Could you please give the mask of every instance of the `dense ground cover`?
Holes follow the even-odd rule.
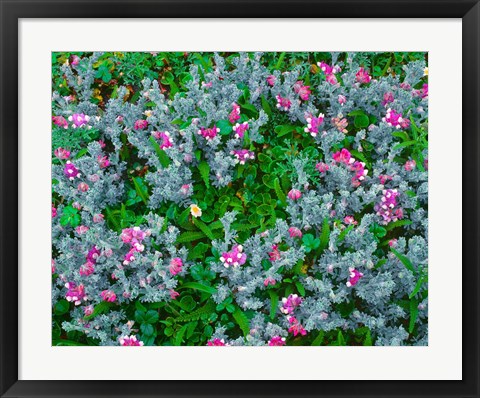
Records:
[[[428,72],[425,53],[56,53],[52,54],[52,336],[54,345],[426,345],[428,333],[427,299],[428,225]]]

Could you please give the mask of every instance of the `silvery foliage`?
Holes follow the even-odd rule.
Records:
[[[362,109],[379,121],[357,134],[354,141],[358,151],[362,153],[362,141],[373,145],[374,164],[366,179],[358,188],[351,185],[352,174],[342,165],[333,166],[321,179],[304,171],[313,169],[315,161],[306,156],[293,160],[291,165],[292,187],[310,187],[298,201],[288,200],[286,220],[277,220],[275,227],[266,232],[254,234],[244,242],[237,242],[236,231],[231,227],[236,215],[232,212],[223,216],[224,238],[211,243],[218,252],[228,251],[235,243],[242,243],[248,259],[245,266],[226,269],[221,262],[211,262],[210,267],[220,279],[214,299],[219,303],[234,292],[235,301],[243,309],[258,312],[250,321],[251,332],[248,338],[231,339],[219,323],[212,337],[224,338],[232,345],[263,345],[273,336],[287,336],[288,319],[278,311],[273,321],[267,316],[271,302],[257,298],[265,288],[263,282],[268,276],[281,283],[283,274],[306,256],[301,240],[290,238],[287,228],[295,226],[316,234],[333,210],[337,219],[353,214],[363,214],[358,226],[347,233],[342,241],[338,240],[342,227],[333,225],[327,250],[309,266],[309,276],[299,277],[306,290],[304,301],[294,314],[307,331],[337,329],[352,330],[368,325],[378,345],[404,345],[409,335],[404,326],[410,316],[398,303],[415,288],[416,277],[391,253],[380,269],[375,267],[381,259],[374,254],[378,245],[369,227],[380,219],[372,210],[373,204],[379,201],[384,187],[377,176],[385,174],[394,176],[386,185],[400,191],[399,202],[413,224],[403,227],[411,237],[398,239],[396,250],[408,256],[416,270],[426,272],[428,258],[427,173],[418,169],[408,172],[394,160],[402,150],[396,149],[392,134],[396,130],[382,122],[386,109],[380,102],[386,92],[393,92],[395,100],[389,106],[426,126],[428,119],[428,102],[401,88],[399,78],[389,75],[373,81],[367,86],[354,82],[359,65],[355,53],[350,53],[341,73],[343,85],[331,85],[324,80],[316,88],[317,96],[306,102],[294,101],[287,115],[291,122],[304,126],[306,114],[325,114],[324,132],[316,137],[317,148],[323,159],[329,160],[345,136],[330,122],[333,117],[343,117],[353,110]],[[214,72],[201,73],[198,66],[192,66],[190,72],[192,78],[187,84],[188,91],[168,100],[161,92],[157,81],[144,80],[141,94],[135,104],[124,101],[128,89],[120,87],[116,98],[110,99],[103,110],[90,101],[94,74],[93,65],[102,54],[96,52],[92,57],[82,59],[80,65],[62,67],[68,82],[79,94],[78,103],[74,106],[54,92],[54,114],[67,117],[74,113],[84,113],[91,116],[91,125],[119,151],[124,136],[149,166],[146,179],[152,190],[149,205],[153,211],[165,200],[188,206],[188,197],[179,193],[182,185],[192,183],[192,171],[199,165],[194,149],[201,148],[211,169],[210,182],[221,188],[232,180],[235,167],[230,151],[241,148],[241,141],[220,136],[208,142],[197,134],[198,129],[228,118],[232,103],[238,101],[243,92],[238,85],[248,86],[251,104],[259,110],[259,119],[249,120],[251,141],[262,142],[262,127],[269,120],[260,103],[260,96],[274,100],[276,94],[297,99],[292,87],[299,77],[299,69],[287,73],[273,72],[279,83],[270,88],[265,81],[270,72],[260,63],[262,54],[258,53],[251,57],[245,53],[233,61],[234,67],[226,69],[224,60],[216,54]],[[85,155],[73,161],[83,176],[73,182],[64,177],[63,166],[54,165],[52,169],[53,189],[64,198],[64,204],[81,203],[82,223],[91,229],[80,235],[70,227],[61,226],[57,216],[53,221],[53,242],[58,280],[53,286],[52,297],[54,301],[65,296],[65,282],[84,283],[89,305],[101,303],[100,292],[108,288],[115,292],[120,304],[139,299],[145,302],[170,301],[169,289],[174,289],[179,281],[168,272],[169,259],[180,256],[185,264],[180,277],[188,273],[187,249],[174,243],[179,231],[153,212],[147,216],[142,228],[149,231],[144,252],[128,266],[121,266],[128,248],[104,222],[93,223],[93,216],[124,200],[123,176],[126,167],[117,154],[110,155],[111,167],[100,169],[96,160],[103,150],[97,142],[91,142]],[[98,316],[93,321],[85,322],[81,305],[71,312],[72,320],[61,325],[66,331],[78,330],[100,340],[103,345],[115,344],[119,336],[131,333],[132,323],[121,310]],[[152,131],[169,131],[174,146],[165,150],[171,162],[167,169],[162,167],[150,141]],[[87,252],[95,245],[102,250],[94,273],[87,280],[79,275],[78,269],[84,263]],[[428,303],[426,299],[419,305],[417,345],[427,345]],[[424,62],[413,62],[405,67],[405,81],[413,87],[423,75]],[[267,270],[263,266],[273,245],[283,242],[289,247]],[[360,283],[352,288],[346,286],[351,266],[365,274]],[[362,303],[345,318],[339,309],[339,304],[354,301]],[[137,119],[146,119],[149,124],[145,130],[135,131],[134,124]],[[89,184],[88,192],[81,192],[76,188],[80,180]],[[348,101],[342,106],[337,102],[338,95],[344,95]],[[144,113],[147,109],[153,111],[147,117]],[[57,210],[62,214],[63,204]]]

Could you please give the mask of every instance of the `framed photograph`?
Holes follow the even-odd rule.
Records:
[[[1,397],[98,396],[360,397],[479,397],[478,294],[478,176],[480,4],[476,1],[253,1],[105,1],[92,4],[84,1],[0,1],[2,22],[0,128],[1,168],[1,352],[0,389]]]

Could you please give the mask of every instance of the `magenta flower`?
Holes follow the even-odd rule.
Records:
[[[347,101],[346,97],[343,95],[339,95],[338,98],[338,103],[343,106]]]
[[[71,153],[71,152],[67,150],[60,147],[54,150],[54,154],[57,158],[61,160],[65,160],[69,158]]]
[[[127,265],[135,260],[135,255],[137,252],[135,249],[131,248],[125,255],[123,264],[126,265]]]
[[[82,182],[78,184],[77,189],[81,192],[87,192],[89,189],[89,185],[84,182]]]
[[[365,163],[363,162],[354,161],[354,162],[350,167],[351,171],[354,171],[355,173],[354,177],[352,179],[353,185],[358,186],[359,185],[361,181],[363,181],[365,177],[368,173],[368,171],[365,167]]]
[[[354,218],[353,216],[346,216],[344,219],[344,223],[348,225],[358,225],[358,223]]]
[[[220,129],[215,126],[217,125],[215,125],[211,128],[205,128],[201,127],[198,131],[197,133],[205,138],[207,141],[212,140],[215,138],[220,131]]]
[[[383,106],[385,106],[394,101],[394,97],[392,92],[388,92],[386,93],[385,93],[383,98],[382,105]]]
[[[181,272],[182,272],[183,262],[181,258],[176,257],[171,259],[169,269],[171,274],[175,276],[176,275]]]
[[[341,151],[337,152],[332,155],[333,160],[338,163],[343,163],[347,165],[354,162],[355,161],[351,156],[350,152],[346,149],[344,147]]]
[[[146,129],[148,125],[148,122],[149,121],[140,119],[140,120],[135,121],[134,126],[134,130],[142,130]]]
[[[245,253],[243,253],[243,245],[234,245],[230,252],[223,252],[220,260],[224,265],[227,269],[230,266],[237,267],[246,263],[247,257]]]
[[[207,346],[225,346],[228,344],[225,344],[224,339],[220,339],[216,338],[207,342]]]
[[[235,158],[235,162],[244,165],[248,160],[253,159],[255,158],[254,153],[254,152],[244,149],[240,150],[235,150],[231,151],[231,153]]]
[[[276,81],[276,77],[273,75],[269,75],[266,80],[269,85],[273,87],[275,85]]]
[[[77,306],[81,304],[82,300],[87,300],[84,287],[83,284],[78,285],[78,286],[73,282],[69,282],[64,285],[68,289],[66,294],[65,297],[68,302],[73,302]]]
[[[89,227],[87,226],[81,225],[77,227],[76,226],[75,232],[76,230],[77,234],[81,235],[86,233],[89,229]]]
[[[346,283],[346,286],[349,287],[355,286],[363,276],[363,273],[360,272],[353,267],[350,267],[349,270],[350,271],[349,275],[349,279]]]
[[[152,132],[152,134],[156,139],[161,140],[160,147],[162,149],[169,148],[173,146],[170,135],[170,134],[168,131],[162,132],[155,131],[157,132]]]
[[[263,283],[265,287],[268,287],[270,285],[274,286],[276,284],[276,280],[271,277],[267,277],[264,281]]]
[[[73,55],[71,56],[71,60],[70,64],[73,66],[77,66],[79,64],[80,60],[80,59],[77,55]]]
[[[80,177],[82,175],[81,174],[77,168],[69,161],[67,161],[65,166],[64,169],[64,173],[70,180],[74,180],[76,177]]]
[[[387,111],[386,116],[381,120],[386,123],[390,126],[394,127],[397,129],[403,128],[405,129],[409,127],[410,126],[410,122],[408,119],[404,119],[401,114],[396,112],[390,108],[388,108]]]
[[[286,340],[284,337],[278,336],[274,336],[268,341],[268,345],[271,346],[285,346],[286,344]]]
[[[68,123],[66,119],[64,117],[60,116],[53,116],[52,118],[52,122],[56,125],[65,129],[69,128],[68,127]]]
[[[229,115],[229,119],[230,123],[234,124],[235,123],[240,119],[240,107],[238,104],[234,103],[233,102],[232,107],[233,109]]]
[[[115,302],[117,298],[115,293],[111,290],[103,290],[100,295],[105,302]]]
[[[305,132],[310,133],[312,137],[316,137],[318,134],[320,125],[323,123],[324,119],[324,114],[320,113],[318,117],[314,117],[310,115],[306,118],[307,126],[304,130]]]
[[[268,253],[269,257],[269,259],[271,262],[279,260],[281,258],[281,254],[279,250],[278,249],[278,245],[272,245],[272,247],[271,252]]]
[[[393,221],[394,222],[398,220],[403,218],[403,210],[400,208],[396,208],[397,204],[397,199],[396,199],[399,194],[396,189],[388,189],[383,191],[383,195],[380,202],[375,205],[374,209],[377,213],[377,215],[382,217],[382,223],[385,225]]]
[[[176,300],[176,299],[180,294],[176,291],[172,289],[169,290],[170,297],[172,300]]]
[[[294,201],[299,200],[302,195],[300,191],[296,189],[292,189],[287,193],[288,198]]]
[[[288,332],[293,334],[295,337],[299,334],[303,336],[304,336],[308,333],[295,317],[289,315],[288,320],[291,325],[289,329],[288,328]]]
[[[105,168],[109,166],[110,164],[110,162],[107,156],[103,156],[99,155],[97,157],[97,161],[99,165],[100,168]]]
[[[52,202],[52,218],[56,217],[57,215],[57,210],[54,206]]]
[[[68,117],[68,121],[72,122],[72,128],[78,128],[82,127],[87,126],[90,119],[90,117],[89,116],[82,113],[83,114],[74,114]]]
[[[87,261],[91,262],[95,264],[97,260],[101,253],[98,247],[97,246],[93,246],[88,252],[86,257]]]
[[[380,183],[383,185],[387,183],[385,182],[389,182],[388,181],[393,179],[393,177],[388,175],[380,175],[378,176],[380,181]]]
[[[138,340],[136,336],[134,335],[130,335],[132,336],[124,336],[119,339],[119,342],[121,346],[143,346],[144,344],[142,341]]]
[[[415,160],[409,160],[405,163],[404,168],[407,171],[411,171],[415,169],[416,165],[416,164]]]
[[[291,238],[297,237],[301,238],[303,235],[300,229],[296,227],[290,227],[288,231]]]
[[[238,122],[232,129],[235,133],[234,137],[238,139],[238,138],[242,139],[244,136],[245,132],[249,129],[249,125],[248,122],[244,122],[240,124]]]
[[[302,81],[298,81],[294,84],[293,88],[296,94],[298,94],[301,100],[306,101],[308,100],[311,93],[310,86],[305,86]]]
[[[396,247],[398,242],[398,240],[394,238],[394,239],[389,240],[388,244],[389,246],[390,247]]]
[[[141,227],[134,227],[132,228],[127,228],[123,230],[122,229],[121,237],[122,241],[131,245],[135,250],[139,251],[143,251],[143,245],[141,245],[142,241],[146,238],[146,233],[139,228]]]
[[[285,296],[282,300],[282,307],[280,308],[281,312],[287,315],[292,314],[297,307],[301,305],[303,299],[296,294],[290,294],[286,299]]]
[[[318,162],[315,167],[320,173],[325,174],[329,169],[329,168],[328,164],[322,162]]]
[[[366,70],[362,67],[361,66],[356,74],[356,81],[361,84],[363,83],[366,84],[366,83],[370,83],[371,79],[371,77]]]
[[[317,64],[324,74],[325,74],[326,80],[329,84],[334,85],[338,83],[335,74],[341,71],[341,69],[337,66],[331,66],[327,64],[322,61],[323,62],[318,62]]]
[[[82,276],[87,276],[91,275],[94,271],[94,263],[87,261],[86,263],[80,266],[79,273]]]
[[[83,308],[84,314],[85,316],[89,316],[89,315],[93,314],[94,310],[94,306],[92,305],[88,305],[90,306],[86,306]]]
[[[291,106],[291,102],[288,98],[284,97],[282,97],[279,95],[276,96],[277,102],[276,107],[280,109],[281,110],[287,111],[289,110]]]

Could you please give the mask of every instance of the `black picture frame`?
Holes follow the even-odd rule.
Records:
[[[344,397],[479,397],[479,259],[478,255],[479,195],[480,69],[480,5],[478,0],[233,0],[128,0],[102,1],[74,0],[0,0],[1,25],[0,102],[0,288],[0,393],[1,397],[160,397]],[[32,381],[18,380],[18,298],[18,204],[18,85],[18,22],[20,18],[118,18],[189,17],[242,18],[246,17],[293,18],[462,18],[462,91],[463,110],[462,115],[462,183],[463,289],[462,293],[463,337],[463,381],[128,381]]]

